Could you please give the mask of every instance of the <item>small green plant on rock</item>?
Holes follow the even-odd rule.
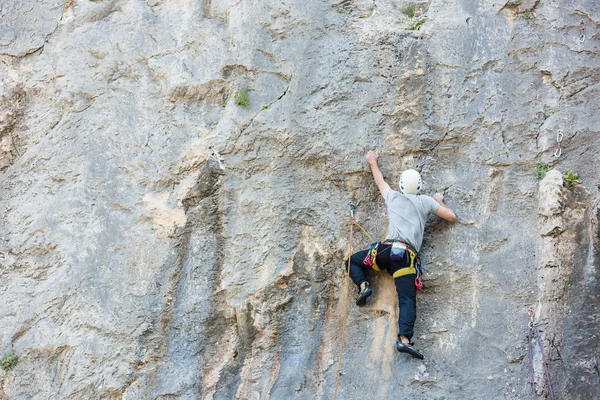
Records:
[[[523,19],[527,20],[531,19],[532,15],[531,10],[526,10],[523,14]]]
[[[246,89],[242,89],[236,94],[234,98],[235,104],[242,107],[247,109],[249,106],[249,99],[248,90]]]
[[[426,19],[426,16],[419,16],[411,19],[408,29],[411,30],[419,30],[421,26],[425,23]]]
[[[566,171],[568,172],[565,172],[565,179],[570,186],[574,186],[576,184],[580,183],[580,176],[578,173],[574,173],[570,171]]]
[[[411,18],[415,17],[416,11],[416,9],[415,4],[411,3],[401,8],[401,12],[409,18]]]
[[[266,110],[269,109],[269,105],[263,105],[262,108],[262,110]]]
[[[17,365],[18,361],[18,357],[15,353],[11,351],[10,353],[6,353],[0,360],[0,368],[1,368],[5,371],[9,371],[11,370]]]
[[[539,162],[536,164],[535,171],[535,175],[538,180],[542,180],[546,175],[549,170],[549,166],[544,162]]]

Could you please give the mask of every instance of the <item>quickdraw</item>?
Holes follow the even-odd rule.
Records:
[[[357,205],[352,202],[348,204],[347,208],[350,215],[351,221],[351,225],[354,225],[355,223],[354,213],[356,209]]]
[[[562,148],[561,144],[563,137],[564,136],[562,132],[559,131],[557,134],[557,139],[556,137],[557,143],[557,148],[555,151],[554,156],[558,158],[559,157],[561,156],[562,152]]]
[[[545,356],[545,352],[544,348],[537,325],[534,321],[535,317],[535,312],[533,308],[528,308],[527,311],[530,316],[528,326],[529,328],[528,339],[530,367],[531,378],[532,392],[535,399],[539,398],[535,386],[535,377],[533,355],[533,344],[534,336],[539,346],[541,353],[544,371],[548,387],[551,400],[555,400],[554,392],[552,386],[548,369],[548,365]]]
[[[586,42],[585,41],[586,38],[585,33],[585,21],[582,20],[580,23],[580,34],[579,39],[578,39],[580,43]]]

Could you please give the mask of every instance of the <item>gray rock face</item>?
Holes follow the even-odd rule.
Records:
[[[14,350],[21,359],[13,371],[0,371],[0,399],[330,399],[334,397],[342,332],[346,327],[337,398],[522,399],[531,397],[527,307],[534,307],[556,398],[591,399],[600,397],[598,318],[600,232],[598,228],[598,107],[600,3],[583,0],[576,5],[534,1],[439,1],[418,4],[412,19],[401,1],[278,2],[161,0],[59,1],[7,1],[0,5],[0,211],[0,352]],[[427,195],[442,191],[461,221],[453,225],[431,217],[422,250],[425,290],[419,293],[415,342],[427,357],[422,362],[395,351],[398,309],[392,278],[371,274],[375,294],[364,309],[354,306],[355,288],[346,293],[342,261],[349,248],[347,202],[358,202],[357,218],[376,239],[385,236],[386,211],[363,157],[369,149],[378,149],[383,173],[392,187],[407,166],[422,171]],[[533,353],[534,391],[548,395],[540,349]],[[533,171],[540,160],[555,168],[539,183]],[[569,187],[560,176],[567,171],[579,172],[582,184]],[[354,249],[368,245],[365,235],[355,233]],[[554,157],[559,132],[563,135],[561,157]],[[420,30],[408,30],[417,26],[421,14],[427,17]],[[246,108],[239,93],[248,92]]]
[[[40,50],[44,45],[47,37],[55,31],[63,15],[63,8],[68,2],[64,0],[32,0],[30,1],[3,1],[0,5],[0,14],[2,18],[0,25],[0,54],[11,56],[22,57]]]

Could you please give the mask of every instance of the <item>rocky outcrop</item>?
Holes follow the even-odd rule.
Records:
[[[540,327],[547,359],[552,369],[551,382],[555,380],[554,391],[558,399],[573,396],[584,399],[597,397],[599,388],[598,384],[597,355],[594,350],[598,348],[599,337],[594,328],[598,318],[597,309],[600,298],[596,274],[599,264],[596,254],[600,241],[598,229],[598,202],[587,189],[577,186],[563,185],[563,179],[558,171],[552,169],[540,184],[540,214],[542,218],[542,231],[541,262],[538,275],[539,299],[537,304],[539,317],[536,322]],[[541,394],[549,392],[547,380],[544,376],[540,349],[536,348],[535,376],[537,392]]]
[[[97,1],[37,0],[0,4],[0,211],[0,353],[13,349],[20,359],[13,371],[0,371],[0,399],[245,399],[330,398],[334,396],[345,299],[342,260],[348,248],[347,202],[358,203],[357,218],[377,239],[385,235],[385,208],[363,159],[368,149],[378,149],[383,173],[392,186],[406,166],[422,171],[426,193],[442,192],[461,220],[453,225],[432,217],[422,247],[425,290],[419,294],[415,342],[426,355],[425,361],[411,360],[395,351],[397,305],[390,276],[370,275],[375,294],[364,309],[349,305],[338,398],[519,399],[531,396],[527,347],[527,307],[535,307],[556,393],[584,400],[598,395],[597,294],[598,249],[597,206],[598,91],[600,6],[593,0],[580,1],[577,5],[529,1],[472,2],[468,0],[419,2],[413,12],[404,1],[281,2],[124,0]],[[537,162],[581,174],[581,186],[565,186],[556,170],[538,185],[534,171]],[[533,361],[537,391],[546,394],[538,351]],[[554,157],[558,132],[563,133],[561,157]],[[355,249],[369,243],[361,233],[354,234]]]

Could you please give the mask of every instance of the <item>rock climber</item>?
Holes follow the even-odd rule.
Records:
[[[433,214],[453,223],[457,218],[452,209],[445,205],[441,194],[437,194],[432,197],[418,194],[422,187],[422,181],[419,173],[411,168],[402,173],[399,182],[399,191],[392,190],[385,181],[378,165],[378,155],[370,150],[366,156],[376,184],[387,205],[389,223],[387,238],[384,242],[373,243],[368,249],[353,254],[350,259],[350,277],[358,287],[359,293],[356,302],[357,306],[364,306],[372,291],[364,271],[371,268],[380,271],[386,271],[393,276],[399,303],[399,316],[398,321],[399,331],[395,349],[420,359],[424,358],[411,342],[416,316],[416,296],[417,286],[421,286],[420,279],[420,263],[417,256],[422,244],[425,225],[429,214]]]

